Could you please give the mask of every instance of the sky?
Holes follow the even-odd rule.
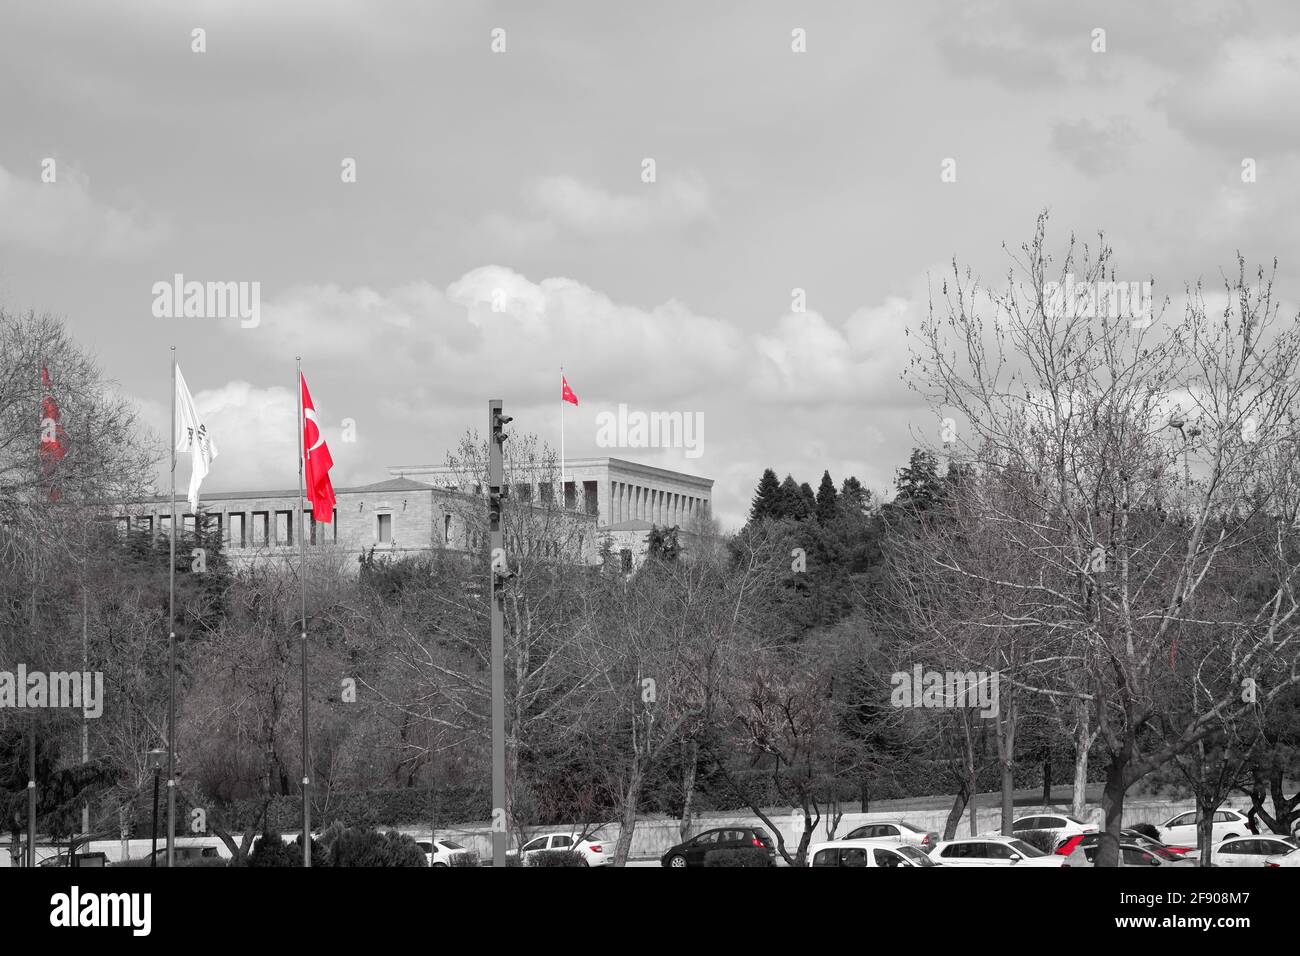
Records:
[[[560,446],[560,366],[581,403],[565,410],[567,456],[612,455],[714,478],[714,510],[727,528],[740,525],[765,466],[816,486],[824,469],[887,494],[913,446],[937,441],[938,419],[901,380],[913,329],[954,260],[996,285],[1046,209],[1051,243],[1107,236],[1120,278],[1153,279],[1157,298],[1235,270],[1235,255],[1278,267],[1285,312],[1295,313],[1300,231],[1300,6],[1283,2],[766,2],[246,2],[5,0],[0,18],[0,308],[57,314],[159,435],[168,432],[171,345],[219,451],[204,490],[284,488],[297,484],[294,359],[300,355],[341,487],[386,479],[388,465],[440,465],[467,429],[485,430],[487,399],[502,398],[516,429]],[[598,416],[618,408],[702,415],[703,449],[599,447]],[[258,282],[259,318],[159,316],[154,283]]]

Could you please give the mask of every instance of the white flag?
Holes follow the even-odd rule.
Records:
[[[209,472],[211,461],[217,457],[218,451],[204,425],[199,418],[185,380],[177,366],[176,371],[177,435],[176,452],[191,451],[192,467],[188,498],[191,511],[197,515],[200,483]]]

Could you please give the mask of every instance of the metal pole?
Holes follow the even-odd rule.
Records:
[[[497,576],[497,556],[504,554],[501,510],[503,497],[503,467],[499,420],[502,406],[502,400],[489,400],[489,479],[490,585],[492,729],[492,782],[493,806],[492,839],[494,868],[503,868],[506,864],[508,814],[506,804],[504,682],[504,615],[503,596]]]
[[[37,800],[36,787],[36,740],[35,725],[34,721],[29,729],[28,800],[27,867],[35,867],[36,811]]]
[[[300,355],[296,360],[296,388],[298,396],[299,482],[300,503],[298,536],[300,543],[300,572],[302,627],[300,634],[301,668],[301,706],[303,774],[302,789],[302,819],[303,867],[311,867],[310,790],[310,761],[308,711],[308,661],[306,583],[306,549],[305,539],[306,515],[304,487],[304,466],[306,453],[304,438],[305,421],[303,411]]]
[[[168,643],[169,671],[167,783],[167,830],[166,834],[167,864],[170,869],[174,864],[175,805],[175,643],[175,552],[177,519],[175,478],[176,464],[176,408],[177,370],[176,351],[173,345],[172,350],[171,428],[169,439],[170,450],[171,510],[169,545],[169,634]]]
[[[85,575],[85,556],[89,549],[83,551],[83,578],[82,582],[83,598],[82,614],[83,622],[83,672],[88,673],[88,629],[87,622],[88,604]],[[83,765],[89,763],[88,726],[88,719],[83,708],[81,727],[82,761]],[[81,820],[81,829],[83,834],[89,834],[89,806],[88,802],[83,802]]]
[[[150,862],[150,867],[156,867],[157,853],[158,815],[159,791],[160,768],[156,766],[153,795],[152,837],[152,846]]]

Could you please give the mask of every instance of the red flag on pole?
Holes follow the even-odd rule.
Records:
[[[303,436],[305,490],[316,521],[320,523],[331,523],[336,500],[329,474],[333,464],[331,455],[320,431],[314,407],[304,377],[300,375]]]
[[[57,401],[46,392],[42,397],[42,420],[39,453],[42,475],[48,478],[53,474],[57,463],[65,457],[66,451],[64,445],[65,432],[60,422],[60,414]],[[42,366],[41,381],[43,393],[52,388],[52,382],[47,367]],[[59,501],[60,494],[56,486],[52,484],[49,490],[49,501]]]
[[[571,403],[577,406],[579,402],[578,398],[572,390],[567,382],[567,378],[562,375],[562,401]]]

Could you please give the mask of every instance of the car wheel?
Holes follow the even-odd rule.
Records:
[[[679,854],[672,857],[669,861],[669,867],[676,868],[683,868],[687,866],[687,861],[685,857]]]

